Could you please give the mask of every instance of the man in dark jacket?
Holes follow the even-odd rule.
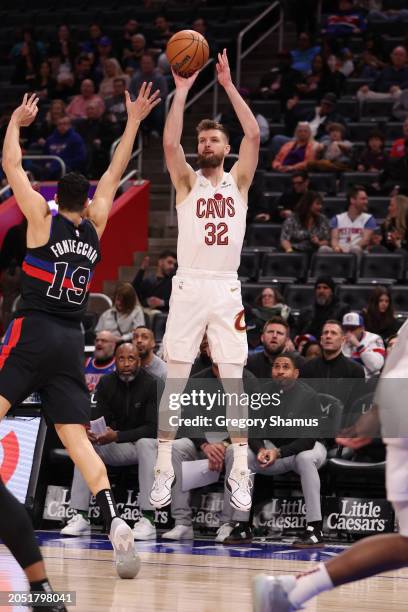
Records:
[[[319,438],[318,434],[321,412],[318,394],[305,384],[297,380],[299,373],[296,364],[296,358],[289,352],[276,357],[272,367],[272,381],[263,387],[262,391],[271,395],[278,393],[281,401],[277,407],[271,406],[265,409],[265,416],[285,419],[285,426],[270,424],[260,431],[259,437],[249,437],[248,465],[251,473],[261,473],[267,475],[276,475],[294,471],[299,474],[305,501],[307,525],[304,532],[293,546],[301,548],[322,546],[323,539],[320,494],[320,477],[318,471],[326,460],[327,452],[325,445]],[[223,543],[235,543],[248,541],[249,525],[249,512],[234,510],[229,503],[228,490],[225,488],[223,518],[229,512],[228,522],[219,529],[227,530],[228,525],[233,525],[233,529]],[[227,449],[225,457],[226,482],[230,472],[232,463],[232,453]],[[305,425],[291,427],[287,420],[302,419]],[[305,431],[310,432],[305,438]]]
[[[286,134],[293,134],[297,124],[301,121],[307,121],[311,128],[313,137],[318,140],[327,135],[327,127],[332,123],[339,123],[346,126],[347,121],[341,114],[336,111],[337,96],[333,93],[326,93],[323,97],[319,106],[313,109],[299,105],[299,98],[295,97],[287,100],[287,109],[285,115]]]
[[[341,321],[344,314],[350,310],[348,305],[338,300],[335,295],[335,284],[332,277],[323,275],[318,277],[315,283],[315,303],[311,306],[302,309],[300,313],[297,325],[297,330],[298,334],[310,334],[320,339],[324,323],[329,319]]]
[[[143,306],[159,310],[163,312],[168,312],[172,286],[172,280],[177,264],[177,258],[174,252],[166,250],[160,253],[155,274],[146,275],[145,273],[149,263],[149,257],[145,257],[138,272],[133,280],[132,284]]]
[[[67,115],[57,120],[57,127],[51,135],[47,139],[44,146],[44,154],[49,155],[55,155],[62,158],[67,167],[67,172],[71,171],[76,171],[83,172],[85,168],[86,156],[86,146],[81,136],[72,128],[70,119]],[[55,160],[46,163],[46,178],[51,179],[61,176],[61,167]]]
[[[142,512],[155,514],[149,502],[149,494],[153,481],[153,472],[152,465],[145,461],[143,439],[156,437],[159,380],[140,368],[140,360],[136,347],[130,343],[123,343],[117,347],[115,354],[116,371],[103,377],[98,384],[96,391],[97,415],[105,419],[106,427],[103,433],[97,434],[90,429],[87,436],[106,465],[120,466],[138,464],[139,472],[139,501]],[[61,532],[64,535],[78,536],[91,533],[88,515],[91,493],[79,470],[75,466],[71,492],[71,507],[77,511]]]

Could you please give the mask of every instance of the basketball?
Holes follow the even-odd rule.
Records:
[[[168,60],[174,71],[183,76],[187,77],[204,66],[208,60],[209,54],[209,47],[207,42],[201,34],[193,30],[182,30],[171,37],[167,44],[166,53]]]

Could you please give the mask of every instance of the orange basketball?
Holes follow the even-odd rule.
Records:
[[[197,70],[201,69],[207,62],[209,55],[209,47],[207,42],[201,34],[192,30],[183,30],[173,35],[167,43],[166,53],[168,60],[174,71],[183,76],[188,76]]]

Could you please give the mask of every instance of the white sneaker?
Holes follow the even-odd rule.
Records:
[[[171,500],[171,487],[173,486],[175,479],[175,475],[172,467],[168,470],[164,471],[159,468],[155,468],[154,473],[154,482],[150,494],[150,502],[152,506],[159,509],[168,505]]]
[[[142,541],[147,540],[152,540],[156,539],[156,527],[152,524],[150,520],[142,516],[135,524],[133,528],[133,535],[134,539]]]
[[[194,535],[193,528],[190,526],[180,525],[176,525],[173,529],[167,532],[162,535],[162,539],[177,540],[187,539],[192,540],[194,539]]]
[[[291,604],[289,600],[289,595],[296,585],[296,576],[281,576],[275,577],[263,574],[260,574],[253,579],[252,591],[253,599],[253,612],[292,612],[303,609],[303,607],[296,607]]]
[[[231,494],[230,502],[233,507],[239,510],[246,511],[250,510],[252,503],[252,496],[251,494],[252,482],[250,478],[250,473],[249,469],[232,469],[227,481],[227,486]]]
[[[221,543],[230,535],[234,528],[235,523],[229,522],[223,524],[218,528],[217,533],[215,538],[215,542]]]
[[[91,533],[90,521],[86,519],[79,513],[73,516],[67,523],[65,527],[61,530],[60,534],[62,535],[77,536],[90,535]]]
[[[141,563],[140,558],[137,554],[135,548],[133,533],[132,529],[120,517],[115,517],[112,522],[109,537],[114,550],[114,557],[117,573],[120,578],[127,579],[133,579],[139,572]]]

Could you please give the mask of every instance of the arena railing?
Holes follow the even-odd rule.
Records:
[[[137,139],[137,148],[133,151],[129,161],[135,159],[137,165],[135,170],[133,171],[132,176],[136,174],[140,180],[142,173],[142,167],[143,145],[143,140],[141,131],[139,131]],[[112,159],[114,152],[120,141],[122,137],[120,137],[112,143],[110,150],[110,159]],[[122,178],[120,186],[125,182]]]
[[[175,189],[173,185],[171,185],[170,204],[170,209],[169,213],[170,213],[169,225],[172,226],[174,225],[175,205]],[[226,156],[225,159],[233,159],[237,160],[239,156],[235,152]],[[198,153],[186,153],[184,158],[189,159],[196,158]]]
[[[284,12],[282,3],[278,1],[275,1],[261,13],[242,30],[240,32],[238,36],[237,43],[236,68],[236,75],[235,80],[237,88],[239,88],[241,84],[242,66],[242,60],[246,57],[268,37],[275,31],[279,29],[278,44],[279,51],[282,51],[283,39]],[[257,37],[257,38],[247,49],[243,50],[243,41],[245,36],[249,32],[260,22],[275,9],[279,9],[279,20],[265,32]]]
[[[64,176],[66,173],[66,165],[63,159],[58,156],[50,155],[24,155],[22,158],[22,163],[26,160],[53,160],[57,162],[61,167],[61,176]],[[0,191],[0,199],[8,190],[12,191],[11,185],[7,184]],[[26,170],[26,175],[29,171],[31,170]]]

